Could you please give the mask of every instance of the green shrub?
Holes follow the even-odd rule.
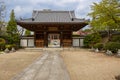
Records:
[[[94,34],[90,34],[85,37],[84,42],[85,47],[90,48],[88,47],[93,47],[93,45],[101,41],[101,37],[99,33],[92,33]]]
[[[10,44],[5,45],[5,48],[8,48],[10,51],[12,49],[12,45]]]
[[[16,44],[12,44],[12,47],[16,48]]]
[[[93,35],[87,35],[84,40],[84,46],[85,48],[89,48],[91,46],[89,45],[92,39],[91,40],[92,36]]]
[[[94,46],[94,48],[98,48],[100,50],[104,49],[103,48],[103,43],[96,43]]]
[[[113,52],[113,53],[117,53],[118,49],[120,49],[120,43],[116,42],[109,42],[105,44],[104,48],[105,50],[109,50]]]
[[[2,38],[0,38],[0,51],[2,49],[3,51],[6,41]]]
[[[113,42],[119,42],[120,44],[120,35],[115,35],[114,37],[113,35],[110,41]]]
[[[12,44],[12,47],[16,49],[16,50],[20,48],[20,46],[15,44]]]

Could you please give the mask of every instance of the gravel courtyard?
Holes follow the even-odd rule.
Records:
[[[37,59],[41,54],[41,52],[22,52],[24,51],[20,52],[18,51],[14,53],[2,54],[0,56],[0,80],[9,80],[17,74],[21,72],[21,71],[27,67]]]
[[[68,51],[70,50],[60,51],[54,51],[36,52],[17,52],[8,54],[4,54],[0,55],[0,80],[11,80],[9,79],[16,80],[115,80],[114,76],[120,75],[120,58],[116,58],[115,56],[107,56],[101,53],[97,53],[91,52],[87,50],[83,49],[78,49],[80,50],[74,50]],[[35,63],[32,63],[33,62]]]
[[[62,56],[68,70],[69,71],[71,80],[115,80],[115,78],[113,78],[117,75],[120,75],[120,58],[116,58],[115,56],[110,57],[112,56],[107,56],[101,53],[96,53],[90,52],[87,50],[82,49],[78,51],[65,51],[61,53]]]

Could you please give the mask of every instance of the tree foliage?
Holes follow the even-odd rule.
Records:
[[[114,37],[113,35],[110,41],[112,42],[116,42],[120,43],[120,35],[115,35]]]
[[[88,15],[92,17],[92,21],[90,23],[92,26],[94,30],[99,30],[114,29],[118,29],[119,28],[120,30],[120,1],[118,0],[102,0],[101,2],[97,3],[93,3],[92,7],[91,5],[92,12],[88,14]]]
[[[15,20],[15,17],[14,10],[12,10],[10,15],[10,19],[7,26],[7,31],[9,40],[8,40],[10,44],[16,43],[16,45],[19,41],[19,36],[17,28],[17,24]]]
[[[118,42],[110,42],[106,43],[104,48],[105,50],[109,50],[113,52],[113,53],[117,53],[118,49],[120,49],[120,43]]]
[[[4,2],[2,1],[0,1],[0,33],[2,33],[1,29],[3,29],[1,28],[5,26],[4,25],[5,13],[6,7]]]
[[[12,35],[13,34],[17,33],[17,24],[15,20],[15,17],[14,10],[12,10],[10,15],[10,19],[7,26],[7,32]]]
[[[4,46],[6,42],[3,38],[0,38],[0,50],[3,49]]]
[[[102,44],[104,43],[97,43],[93,46],[95,49],[102,50],[104,45]]]
[[[92,33],[94,34],[90,34],[85,37],[84,42],[85,47],[93,47],[94,45],[95,44],[100,42],[101,41],[101,37],[99,33]]]
[[[31,35],[31,31],[27,30],[26,29],[25,34],[26,36]]]
[[[90,42],[91,44],[92,37],[91,36],[93,35],[87,35],[84,40],[84,46],[87,48],[91,47],[90,46]]]

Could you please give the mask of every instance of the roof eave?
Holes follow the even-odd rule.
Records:
[[[17,24],[21,23],[26,24],[80,24],[85,23],[83,24],[88,24],[88,22],[87,21],[81,22],[29,22],[17,21]]]

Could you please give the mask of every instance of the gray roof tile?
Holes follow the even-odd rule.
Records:
[[[75,15],[74,11],[58,11],[44,10],[43,11],[33,10],[32,17],[32,18],[27,19],[23,19],[20,21],[27,22],[83,22],[86,20],[81,19],[77,19]]]

